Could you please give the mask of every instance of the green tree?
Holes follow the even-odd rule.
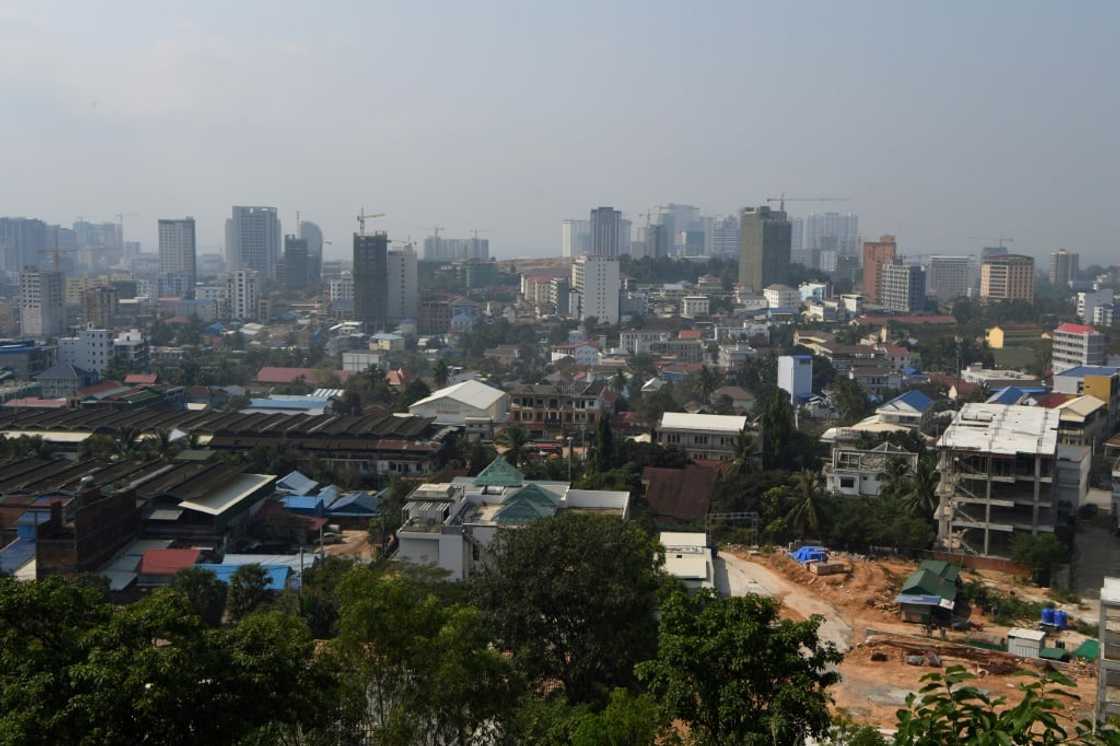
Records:
[[[253,563],[241,566],[231,576],[227,593],[226,604],[230,617],[234,621],[239,621],[263,606],[269,600],[270,594],[268,589],[269,579],[267,573],[260,564]]]
[[[971,684],[975,677],[960,666],[950,666],[942,673],[935,672],[923,676],[924,685],[919,692],[908,696],[907,708],[898,712],[897,730],[893,743],[899,746],[1013,746],[1072,744],[1120,744],[1120,736],[1114,728],[1107,725],[1096,728],[1089,722],[1072,723],[1067,713],[1069,706],[1079,698],[1068,690],[1074,683],[1059,672],[1053,671],[1029,683],[1018,685],[1024,696],[1018,704],[1008,707],[1006,697],[993,696]]]
[[[406,576],[385,574],[361,565],[348,572],[341,584],[340,596],[343,600],[339,637],[333,646],[346,688],[345,705],[358,730],[373,737],[373,743],[396,744],[433,743],[466,744],[505,722],[520,691],[507,659],[491,645],[488,630],[477,608],[459,604],[449,604]]]
[[[447,385],[449,378],[449,367],[446,361],[441,357],[435,364],[433,372],[433,379],[437,386],[442,387]]]
[[[601,712],[585,714],[576,718],[576,725],[570,741],[573,746],[653,746],[667,729],[666,719],[657,704],[647,695],[633,693],[626,689],[618,688],[611,692],[608,704]]]
[[[818,536],[822,526],[822,520],[826,510],[824,503],[827,499],[821,489],[821,478],[818,472],[804,470],[795,474],[792,480],[794,503],[786,517],[787,524],[803,538],[809,535]]]
[[[754,469],[757,456],[758,439],[755,433],[749,431],[745,425],[736,435],[734,445],[735,454],[732,469],[732,474],[737,477],[748,474]]]
[[[417,377],[408,382],[404,389],[399,396],[395,407],[397,411],[406,411],[410,405],[427,397],[431,394],[431,390],[421,379]]]
[[[669,717],[686,722],[695,741],[700,744],[800,744],[806,736],[822,737],[830,726],[828,687],[840,680],[838,674],[829,669],[843,658],[832,645],[819,640],[819,616],[803,621],[781,620],[776,600],[753,595],[723,599],[710,590],[691,596],[675,592],[661,607],[658,655],[637,667],[638,675]]]
[[[762,442],[762,457],[764,468],[768,469],[787,468],[794,456],[792,449],[794,438],[793,410],[787,394],[776,388],[760,419]]]
[[[213,627],[220,626],[225,608],[227,588],[211,571],[195,567],[179,571],[172,580],[171,588],[185,596],[193,610],[206,625]]]
[[[596,428],[595,443],[590,466],[593,471],[601,474],[609,471],[615,467],[615,446],[612,429],[607,417],[605,416],[599,419]]]
[[[865,417],[870,409],[870,402],[866,394],[858,384],[845,377],[837,377],[830,388],[832,400],[837,409],[841,424],[850,425]]]
[[[1036,581],[1044,584],[1049,582],[1050,574],[1055,567],[1066,560],[1068,553],[1066,548],[1053,533],[1045,533],[1034,535],[1019,533],[1012,539],[1011,547],[1013,560],[1030,568]]]
[[[922,517],[931,520],[938,504],[937,489],[940,477],[937,467],[936,457],[930,456],[924,456],[919,459],[912,475],[908,478],[903,493],[908,505],[915,516]]]
[[[517,466],[524,460],[524,450],[530,439],[528,431],[520,425],[515,424],[506,428],[497,438],[497,442],[506,448],[504,456],[512,465]]]
[[[658,545],[633,524],[605,516],[566,511],[513,530],[499,532],[491,545],[491,560],[473,580],[475,594],[504,648],[513,651],[515,664],[534,682],[559,681],[571,702],[602,701],[613,687],[632,683],[634,664],[653,652],[653,623],[663,555]]]

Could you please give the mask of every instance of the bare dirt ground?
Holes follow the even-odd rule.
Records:
[[[369,543],[367,530],[344,530],[342,533],[343,543],[328,545],[325,549],[326,555],[345,557],[369,561],[375,557],[376,548]]]
[[[1022,698],[1017,685],[1031,681],[1018,671],[1022,668],[1038,671],[1051,664],[960,646],[968,636],[998,640],[1006,636],[1007,627],[995,625],[976,609],[970,619],[980,628],[967,632],[948,632],[946,641],[926,638],[922,626],[902,622],[893,600],[906,576],[916,568],[916,563],[896,559],[876,560],[835,555],[830,559],[848,562],[851,573],[817,577],[783,553],[760,555],[732,548],[720,554],[722,570],[717,570],[717,586],[722,592],[737,595],[750,592],[767,594],[781,600],[789,618],[804,618],[814,613],[825,617],[821,635],[847,654],[838,669],[843,679],[833,691],[835,706],[857,720],[883,727],[893,727],[908,694],[922,688],[922,676],[959,663],[980,677],[975,684],[993,696],[1004,696],[1011,705]],[[1079,701],[1067,710],[1076,720],[1091,713],[1096,693],[1095,668],[1089,664],[1075,663],[1054,665],[1075,680]],[[968,573],[965,580],[977,580],[1028,598],[1048,599],[1044,589],[1025,587],[1022,579],[999,573]],[[907,665],[904,655],[938,650],[942,667]],[[1084,637],[1067,631],[1062,636],[1070,650]]]

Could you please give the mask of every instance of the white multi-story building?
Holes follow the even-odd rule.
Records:
[[[817,282],[804,282],[799,285],[798,291],[802,301],[814,300],[820,302],[829,298],[829,287],[827,283]]]
[[[1084,323],[1092,323],[1094,316],[1096,307],[1108,305],[1111,306],[1114,302],[1114,291],[1110,288],[1103,288],[1098,290],[1079,292],[1077,294],[1077,315]]]
[[[1052,336],[1052,365],[1055,372],[1081,366],[1101,366],[1105,364],[1107,355],[1107,338],[1091,326],[1068,323],[1063,323],[1055,329]]]
[[[119,333],[113,341],[113,355],[126,361],[131,369],[147,368],[149,358],[147,342],[142,331],[138,329],[130,329]]]
[[[332,303],[343,302],[352,302],[354,297],[354,284],[353,277],[348,273],[344,273],[342,277],[331,279],[328,284],[328,290],[329,298]]]
[[[184,292],[181,297],[192,298],[197,277],[196,264],[196,229],[194,217],[188,217],[184,219],[159,219],[158,224],[158,248],[161,277],[166,276],[181,278]]]
[[[411,248],[389,249],[386,256],[387,264],[387,324],[394,326],[407,319],[416,320],[418,315],[419,295],[417,267],[417,256]]]
[[[736,455],[737,436],[746,427],[748,420],[745,416],[694,414],[679,412],[664,412],[656,432],[659,445],[681,448],[691,457],[709,459],[719,461],[732,461]]]
[[[812,355],[789,355],[778,357],[778,385],[779,389],[789,394],[792,403],[796,404],[806,400],[812,395]]]
[[[58,343],[58,355],[57,362],[72,365],[80,370],[103,374],[111,364],[114,353],[114,340],[112,331],[90,327],[79,331],[76,337],[59,338]]]
[[[710,299],[706,296],[687,296],[681,299],[681,316],[685,318],[697,318],[709,315],[710,305]]]
[[[230,319],[240,321],[251,321],[256,320],[258,313],[258,276],[256,272],[249,270],[238,270],[227,274],[226,291]]]
[[[621,286],[618,260],[598,257],[580,257],[572,266],[572,285],[573,294],[578,293],[579,310],[578,315],[581,320],[591,317],[597,318],[599,322],[607,324],[617,324],[620,316],[620,292]]]
[[[972,270],[971,259],[966,256],[935,256],[930,258],[927,267],[927,294],[939,300],[946,301],[961,297],[967,296],[971,284]]]
[[[722,218],[704,218],[705,242],[705,253],[709,256],[738,257],[740,250],[740,234],[739,219],[737,215],[732,215]]]
[[[641,354],[648,354],[652,344],[668,341],[671,337],[670,333],[666,331],[636,329],[638,330],[627,330],[620,332],[620,348],[632,355]]]
[[[458,261],[471,259],[488,260],[490,255],[488,239],[482,239],[475,237],[467,239],[446,238],[436,235],[424,238],[423,249],[423,257],[425,261]]]
[[[567,219],[562,221],[561,230],[561,255],[567,258],[576,258],[590,253],[591,239],[591,228],[590,221],[586,220]]]
[[[281,249],[282,231],[276,207],[259,207],[233,206],[232,217],[226,221],[226,250],[228,267],[231,271],[242,270],[254,270],[263,278],[274,278]]]
[[[763,289],[763,296],[766,300],[768,308],[775,309],[781,308],[786,309],[792,308],[793,309],[800,307],[801,301],[801,296],[799,291],[784,284],[773,284]]]
[[[64,286],[63,274],[55,272],[31,270],[21,272],[20,279],[19,301],[21,334],[31,337],[53,337],[62,335],[65,325]]]

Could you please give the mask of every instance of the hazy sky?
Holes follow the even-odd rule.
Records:
[[[591,206],[609,203],[633,215],[670,200],[698,205],[710,214],[725,213],[775,194],[848,196],[866,238],[892,231],[908,253],[974,251],[986,236],[1012,235],[1015,249],[1040,256],[1062,246],[1077,250],[1088,261],[1120,261],[1120,44],[1120,3],[1114,2],[742,2],[400,2],[65,2],[0,0],[0,215],[29,215],[69,225],[77,215],[106,219],[125,211],[126,237],[154,250],[157,217],[196,216],[201,250],[220,248],[231,204],[277,205],[287,232],[298,210],[321,225],[336,254],[348,245],[359,207],[389,214],[380,224],[395,238],[420,238],[436,223],[451,237],[481,228],[499,257],[558,254],[561,218],[586,216]],[[789,205],[794,215],[829,205]]]

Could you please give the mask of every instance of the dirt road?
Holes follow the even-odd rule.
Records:
[[[743,560],[725,552],[719,552],[715,568],[716,587],[723,595],[738,596],[752,593],[776,598],[792,610],[805,617],[816,614],[822,616],[825,620],[820,629],[821,638],[834,644],[841,653],[850,649],[852,642],[852,629],[835,608],[795,584],[791,583],[762,565]]]

